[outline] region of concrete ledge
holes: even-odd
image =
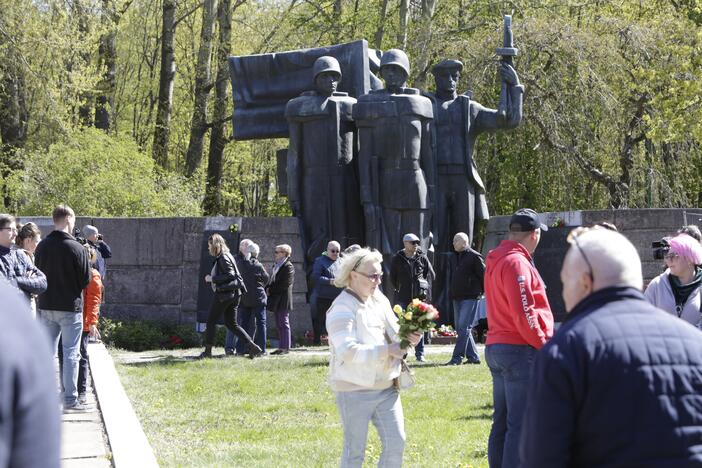
[[[143,468],[158,467],[157,460],[128,398],[123,388],[111,357],[102,343],[90,343],[89,348],[90,364],[93,383],[112,453],[113,464],[117,468],[125,468],[138,467]]]

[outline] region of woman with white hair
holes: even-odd
[[[376,427],[383,446],[378,465],[385,467],[401,467],[405,442],[404,421],[399,392],[394,383],[401,371],[401,359],[408,353],[399,343],[397,319],[388,300],[379,289],[383,274],[381,265],[382,255],[377,251],[364,248],[350,253],[342,258],[335,281],[336,286],[345,289],[334,301],[327,313],[326,322],[331,352],[329,382],[334,392],[344,431],[344,444],[341,462],[342,467],[360,467],[363,463],[367,439],[368,425],[371,420]],[[416,333],[408,338],[413,345],[419,341],[421,334]]]
[[[667,268],[665,272],[652,280],[646,289],[645,296],[651,303],[661,309],[673,314],[697,327],[701,328],[702,273],[702,245],[695,239],[687,234],[679,234],[669,240],[669,249],[664,257]]]
[[[242,296],[239,308],[239,323],[246,332],[253,336],[255,342],[262,350],[262,354],[266,354],[266,307],[267,299],[265,288],[269,281],[269,276],[264,267],[257,259],[260,251],[258,244],[251,242],[244,249],[245,260],[241,265],[241,274],[247,289]],[[245,343],[239,340],[236,346],[236,355],[246,354]],[[255,320],[255,334],[253,325],[252,320]]]

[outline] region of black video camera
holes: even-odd
[[[79,243],[83,245],[87,244],[87,241],[85,237],[81,236],[81,231],[79,228],[75,228],[73,234],[75,238]]]
[[[657,260],[662,260],[671,247],[669,243],[668,238],[663,238],[658,241],[652,242],[653,254],[653,258]]]

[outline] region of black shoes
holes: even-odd
[[[271,352],[271,355],[282,355],[289,354],[289,350],[287,349],[278,349],[275,351]]]
[[[254,343],[252,343],[249,347],[249,358],[252,359],[259,356],[263,354],[262,350],[259,346]]]
[[[458,366],[462,364],[461,360],[458,361],[452,360],[445,364],[445,366]]]
[[[212,356],[211,351],[204,351],[199,355],[198,355],[196,359],[200,359],[199,360],[212,358]]]
[[[478,359],[468,359],[463,363],[465,364],[469,364],[480,365],[481,363],[482,362]]]

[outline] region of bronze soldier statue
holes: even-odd
[[[342,72],[337,60],[329,56],[322,56],[315,61],[313,69],[315,89],[289,101],[286,106],[285,115],[289,125],[289,143],[287,167],[289,201],[294,215],[301,221],[301,233],[306,265],[311,265],[313,260],[324,251],[329,240],[338,240],[342,245],[361,244],[363,233],[363,215],[358,192],[358,181],[354,156],[356,144],[354,123],[352,119],[352,107],[357,101],[346,93],[336,91]]]
[[[434,186],[434,168],[430,125],[433,115],[431,101],[420,95],[419,90],[405,87],[410,70],[408,57],[402,50],[393,49],[384,53],[381,59],[380,74],[387,87],[359,97],[358,103],[354,106],[353,115],[359,130],[359,168],[361,200],[364,207],[366,227],[366,243],[387,255],[391,255],[402,247],[402,236],[408,232],[418,234],[423,247],[427,248],[430,242],[430,223]]]
[[[506,116],[501,118],[498,110],[487,108],[474,101],[466,94],[458,96],[456,91],[463,65],[460,61],[448,59],[436,64],[432,70],[436,85],[436,93],[428,95],[433,102],[434,116],[433,124],[435,157],[437,168],[437,199],[434,215],[434,228],[437,239],[437,250],[441,252],[450,251],[452,238],[458,232],[466,232],[472,243],[475,223],[489,218],[484,186],[473,158],[473,152],[476,139],[483,132],[514,128],[520,123],[522,116],[522,97],[524,89],[519,83],[517,74],[513,67],[505,63],[500,64],[500,73],[508,91],[503,96],[507,102],[500,102],[500,108],[506,109]]]

